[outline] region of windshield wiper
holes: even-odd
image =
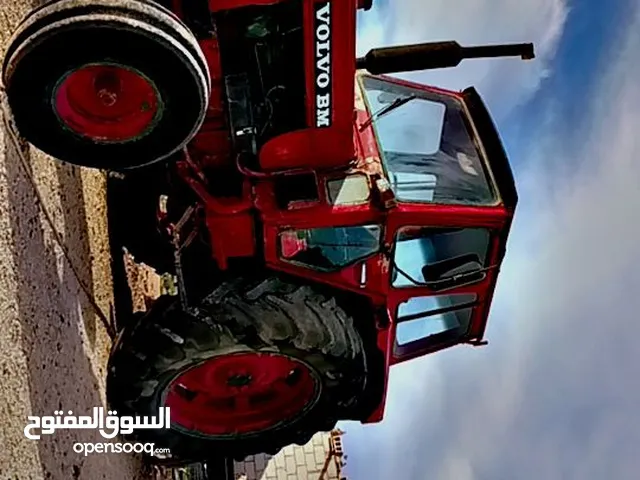
[[[360,127],[360,131],[362,131],[370,125],[376,120],[416,98],[417,98],[417,95],[413,94],[405,97],[398,97],[392,102],[371,115]]]

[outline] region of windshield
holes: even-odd
[[[470,129],[461,103],[457,98],[430,91],[426,91],[394,83],[376,77],[362,76],[362,83],[365,97],[371,116],[369,121],[374,127],[384,166],[395,195],[401,201],[445,204],[490,205],[496,203],[496,196],[488,180],[478,148]]]

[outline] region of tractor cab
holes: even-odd
[[[354,135],[358,160],[348,174],[317,174],[327,205],[307,210],[301,215],[291,212],[279,217],[281,224],[296,225],[281,230],[276,268],[366,295],[385,312],[387,328],[379,329],[378,345],[387,355],[388,366],[461,343],[481,344],[489,309],[517,200],[513,176],[498,133],[479,94],[472,87],[460,92],[427,86],[385,75],[392,72],[457,65],[463,57],[519,55],[526,59],[533,56],[530,44],[462,48],[455,41],[374,50],[356,62]]]
[[[396,205],[387,212],[383,243],[388,247],[387,308],[395,329],[390,363],[399,362],[459,343],[481,341],[490,302],[517,198],[511,173],[495,129],[477,93],[472,89],[462,92],[454,92],[425,86],[390,77],[362,73],[356,78],[362,101],[357,123],[362,145],[368,156],[379,160]]]

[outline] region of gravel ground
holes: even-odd
[[[29,415],[50,415],[57,409],[72,410],[77,414],[90,414],[92,407],[105,404],[104,384],[105,368],[111,341],[105,325],[110,321],[113,304],[106,219],[105,180],[103,174],[59,164],[35,149],[20,145],[2,121],[0,128],[0,479],[85,479],[89,480],[106,479],[122,480],[151,478],[141,472],[141,460],[124,454],[95,454],[84,457],[71,449],[75,442],[104,441],[98,433],[90,430],[63,430],[38,441],[25,438],[23,431]],[[2,2],[0,9],[0,42],[3,50],[13,27],[35,2],[20,1]]]

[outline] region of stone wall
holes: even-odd
[[[77,478],[115,480],[143,478],[138,459],[125,455],[84,455],[73,452],[72,445],[77,442],[104,442],[98,431],[80,430],[59,431],[36,441],[27,439],[23,432],[28,416],[51,415],[54,410],[63,409],[82,415],[90,413],[93,407],[105,405],[105,373],[111,341],[106,328],[113,305],[109,247],[107,230],[104,174],[100,172],[72,167],[55,161],[40,151],[25,144],[11,127],[10,114],[1,95],[0,119],[0,479],[66,479]],[[0,8],[0,60],[16,24],[41,0],[1,0]]]

